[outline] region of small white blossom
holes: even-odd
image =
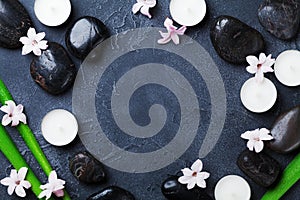
[[[202,172],[203,164],[201,160],[199,159],[195,161],[191,167],[191,169],[187,168],[182,169],[181,171],[183,172],[183,176],[182,176],[177,180],[182,184],[187,184],[187,187],[189,190],[195,187],[195,185],[202,188],[206,188],[206,184],[205,179],[206,179],[211,175],[207,172]]]
[[[246,57],[246,59],[249,64],[249,65],[246,69],[249,73],[254,74],[255,74],[255,78],[260,82],[262,81],[264,77],[264,73],[270,72],[274,72],[274,70],[270,67],[275,63],[275,59],[272,59],[271,56],[272,56],[271,54],[266,57],[267,56],[263,53],[260,53],[259,58],[256,57],[251,55]]]
[[[10,177],[7,177],[1,180],[0,183],[3,185],[8,186],[8,187],[7,191],[9,195],[12,195],[14,191],[20,197],[25,197],[26,195],[24,188],[29,189],[31,186],[30,182],[26,181],[25,179],[28,169],[29,168],[23,167],[21,168],[20,168],[18,172],[14,169],[11,170]]]
[[[144,15],[150,17],[148,18],[152,18],[151,14],[149,13],[149,9],[155,7],[156,3],[156,0],[137,0],[137,3],[134,4],[132,8],[132,12],[135,14],[139,11]]]
[[[23,105],[20,104],[16,106],[15,102],[11,100],[5,102],[6,105],[3,105],[0,109],[2,111],[6,113],[3,117],[2,120],[2,124],[3,126],[7,126],[8,124],[12,123],[11,126],[17,126],[21,120],[25,125],[26,123],[26,116],[23,112]]]
[[[166,33],[159,31],[161,35],[163,38],[158,40],[158,43],[161,44],[165,44],[171,41],[172,40],[177,46],[180,42],[179,37],[179,35],[184,35],[185,32],[187,28],[185,27],[187,26],[183,26],[179,28],[173,25],[173,21],[171,19],[167,18],[164,23],[165,28],[166,26],[167,31]]]
[[[247,131],[241,135],[241,138],[249,140],[247,143],[247,146],[250,151],[253,151],[253,148],[257,154],[258,153],[262,151],[264,147],[264,142],[262,141],[272,140],[273,138],[270,134],[269,136],[270,131],[269,130],[265,128],[260,128],[262,129],[256,129],[252,131]]]
[[[53,192],[57,197],[63,197],[64,195],[64,190],[63,192],[65,181],[57,178],[57,175],[55,171],[52,171],[49,176],[48,179],[48,183],[44,185],[41,185],[40,187],[43,191],[39,194],[38,198],[41,198],[46,197],[46,200],[48,200],[51,196]]]
[[[37,33],[36,34],[36,30],[33,28],[29,28],[28,32],[27,33],[27,37],[25,36],[21,37],[19,41],[24,45],[22,49],[22,55],[24,55],[28,54],[33,51],[34,54],[38,56],[40,56],[42,52],[40,51],[47,49],[48,45],[47,46],[47,41],[42,39],[45,37],[45,32]]]

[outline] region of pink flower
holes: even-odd
[[[195,187],[195,185],[196,185],[202,188],[206,188],[206,184],[205,179],[206,179],[211,175],[207,172],[202,172],[203,164],[201,160],[199,159],[195,161],[191,167],[191,169],[187,168],[182,169],[181,171],[183,172],[183,176],[182,176],[177,180],[182,184],[187,184],[187,187],[189,190]]]
[[[264,73],[271,72],[275,71],[270,67],[275,63],[275,59],[272,59],[271,56],[273,55],[269,54],[267,58],[266,55],[264,53],[260,53],[259,58],[259,59],[256,57],[251,55],[246,57],[246,59],[249,64],[249,65],[246,69],[249,73],[254,74],[256,79],[261,82],[262,81],[264,77]]]
[[[44,185],[41,185],[40,187],[43,191],[39,194],[38,198],[41,198],[46,197],[46,200],[48,200],[51,196],[53,192],[57,197],[63,197],[64,195],[64,190],[63,192],[65,181],[57,178],[57,175],[55,171],[52,171],[49,176],[48,181],[48,183]]]
[[[182,27],[178,29],[177,27],[173,25],[173,21],[171,19],[167,18],[164,23],[164,25],[166,28],[168,32],[166,33],[161,32],[163,31],[159,31],[161,35],[163,38],[158,40],[158,43],[161,44],[165,44],[171,41],[172,40],[177,46],[180,43],[178,34],[179,35],[184,35],[185,32],[187,28],[185,27],[187,26],[182,26]]]
[[[253,151],[253,147],[254,148],[256,153],[258,153],[262,151],[264,147],[264,145],[263,141],[266,140],[272,140],[273,138],[270,134],[269,136],[270,131],[269,130],[265,128],[260,128],[262,129],[256,129],[252,131],[247,131],[241,135],[241,138],[249,140],[247,143],[247,146],[250,151]]]
[[[150,17],[148,18],[152,18],[151,14],[149,13],[149,9],[155,7],[156,5],[156,0],[137,0],[137,3],[134,4],[132,8],[132,12],[135,14],[139,11],[144,15]]]
[[[25,197],[26,195],[24,188],[29,189],[31,186],[30,182],[26,181],[25,179],[28,169],[29,168],[23,167],[21,168],[20,168],[18,172],[15,169],[11,170],[10,177],[7,177],[1,180],[0,183],[3,185],[8,186],[8,187],[7,191],[9,195],[12,195],[14,191],[15,191],[18,196],[21,197]]]
[[[20,105],[16,106],[15,102],[11,100],[5,102],[6,105],[3,105],[0,109],[2,111],[6,113],[8,113],[3,116],[2,121],[2,125],[5,126],[6,126],[12,122],[11,126],[17,126],[21,120],[25,125],[26,123],[26,116],[23,112],[23,105],[19,104]]]
[[[33,51],[34,54],[38,56],[42,55],[41,54],[41,50],[43,50],[47,49],[48,45],[46,40],[42,40],[45,36],[45,32],[37,33],[36,34],[36,30],[33,28],[29,28],[27,35],[29,37],[23,36],[25,37],[21,37],[19,41],[24,45],[22,49],[22,55],[24,55],[28,54]]]

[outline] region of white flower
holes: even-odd
[[[38,56],[42,55],[41,54],[41,50],[43,50],[47,49],[48,45],[46,40],[42,40],[45,36],[45,32],[37,33],[36,34],[36,30],[33,28],[29,28],[28,33],[27,31],[27,36],[21,37],[19,41],[24,45],[22,49],[22,55],[24,55],[28,54],[33,51],[34,54]]]
[[[269,136],[270,131],[269,130],[265,128],[260,128],[262,129],[256,129],[252,131],[247,131],[241,135],[241,138],[249,140],[247,143],[247,146],[250,151],[254,151],[252,150],[255,149],[255,152],[258,153],[262,151],[264,146],[264,140],[272,140],[273,138],[270,134]]]
[[[8,186],[8,187],[7,191],[9,195],[12,195],[14,191],[20,197],[25,197],[26,195],[24,188],[29,189],[31,186],[30,182],[24,180],[26,176],[28,169],[29,168],[23,167],[21,168],[20,168],[18,172],[14,169],[11,170],[10,177],[7,177],[1,180],[0,183],[3,185]]]
[[[38,198],[41,198],[46,197],[46,200],[48,200],[51,196],[53,192],[57,197],[61,197],[64,196],[64,190],[63,192],[65,181],[57,178],[57,175],[55,171],[52,171],[49,176],[48,181],[48,183],[44,185],[41,185],[40,187],[43,191],[39,194]]]
[[[275,63],[275,59],[272,59],[271,56],[273,55],[269,54],[267,58],[266,55],[264,53],[260,53],[259,58],[259,59],[256,57],[251,55],[246,57],[246,59],[249,64],[249,65],[246,69],[249,73],[254,74],[256,79],[261,82],[262,81],[264,77],[264,73],[271,72],[275,71],[270,67]]]
[[[183,26],[179,28],[173,25],[173,21],[171,19],[167,18],[164,23],[164,25],[166,28],[168,32],[166,33],[161,32],[163,31],[159,31],[161,35],[163,38],[158,40],[158,43],[161,44],[165,44],[171,41],[172,40],[177,46],[180,43],[178,34],[179,35],[184,35],[185,32],[187,28],[185,27],[187,26]]]
[[[205,179],[206,179],[211,175],[207,172],[201,172],[203,165],[202,161],[199,159],[195,161],[191,167],[191,169],[187,168],[182,169],[181,171],[183,172],[183,176],[182,176],[177,180],[182,184],[187,184],[187,187],[189,190],[195,187],[196,183],[198,187],[205,188],[206,188],[206,184]]]
[[[152,18],[151,14],[149,12],[149,8],[151,8],[155,7],[156,3],[156,0],[137,0],[137,3],[134,4],[132,8],[132,11],[135,15],[140,9],[140,12],[144,15],[149,16],[147,17]]]
[[[20,105],[16,106],[15,102],[11,100],[5,102],[6,105],[3,105],[0,109],[2,111],[6,113],[8,113],[3,116],[2,121],[2,125],[5,126],[6,126],[12,122],[11,126],[17,126],[21,120],[25,125],[26,123],[26,116],[23,112],[23,105],[19,104]]]

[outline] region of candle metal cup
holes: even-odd
[[[35,0],[34,7],[34,11],[36,16],[41,23],[47,26],[53,27],[61,25],[68,19],[71,13],[71,4],[70,0]]]
[[[243,105],[249,110],[256,113],[262,113],[267,111],[271,109],[276,102],[277,98],[277,91],[275,86],[269,79],[265,78],[264,78],[262,82],[258,82],[256,78],[252,78],[248,79],[243,85],[241,89],[240,96]]]
[[[174,21],[181,25],[188,26],[194,26],[200,23],[204,18],[206,14],[206,4],[205,0],[171,0],[170,5],[170,12],[172,17]]]
[[[62,146],[66,145],[70,143],[74,140],[77,135],[78,131],[78,124],[76,119],[73,114],[65,110],[61,109],[55,109],[57,110],[53,110],[46,114],[42,121],[41,128],[43,137],[44,137],[46,141],[53,145],[58,146]]]
[[[217,184],[215,188],[215,192],[214,192],[216,200],[250,200],[251,194],[251,190],[249,185],[245,179],[239,176],[235,175],[230,175],[223,177]]]
[[[274,70],[276,78],[284,85],[292,87],[300,85],[300,51],[294,50],[288,50],[283,52],[278,56],[274,65]]]

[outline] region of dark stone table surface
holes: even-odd
[[[275,56],[287,49],[299,49],[300,41],[300,33],[297,38],[287,42],[277,39],[264,30],[258,21],[257,12],[261,0],[229,0],[225,1],[217,0],[207,1],[208,7],[208,12],[204,21],[195,27],[189,28],[186,34],[201,44],[209,53],[218,67],[224,81],[227,98],[227,115],[223,132],[214,149],[203,160],[205,170],[210,172],[211,176],[207,182],[209,195],[213,195],[213,190],[218,180],[227,174],[239,174],[248,180],[252,190],[252,200],[258,200],[266,190],[248,179],[239,169],[236,162],[239,153],[246,148],[245,142],[240,138],[240,134],[244,131],[262,127],[270,128],[277,115],[282,112],[300,103],[300,94],[299,87],[293,88],[286,87],[279,83],[273,73],[266,76],[276,84],[279,95],[279,100],[274,108],[269,112],[262,114],[255,114],[248,111],[241,104],[239,92],[242,85],[250,76],[243,65],[236,66],[223,61],[216,53],[209,38],[209,29],[213,19],[218,16],[224,14],[236,17],[261,32],[265,39],[267,47],[265,53],[271,53]],[[74,199],[84,199],[91,194],[109,185],[118,185],[132,192],[138,200],[164,200],[160,188],[161,183],[171,174],[175,174],[182,168],[190,165],[197,158],[200,140],[203,137],[198,136],[191,146],[177,161],[162,169],[154,172],[139,174],[121,172],[107,167],[109,181],[104,185],[88,185],[80,183],[73,177],[68,167],[68,159],[76,153],[85,149],[79,138],[66,147],[54,147],[47,143],[41,135],[40,124],[44,115],[52,109],[63,108],[72,111],[72,89],[60,96],[49,95],[38,86],[31,78],[29,68],[33,55],[21,56],[21,49],[11,50],[0,48],[0,76],[6,84],[17,102],[21,103],[25,106],[29,124],[51,164],[57,171],[59,175],[67,181],[66,188]],[[59,27],[52,28],[42,25],[35,16],[33,10],[34,0],[19,0],[28,11],[38,31],[46,31],[46,40],[57,42],[65,46],[65,32],[72,22],[82,16],[88,15],[96,17],[104,22],[112,35],[134,28],[145,27],[163,27],[164,20],[169,14],[169,0],[158,1],[158,5],[152,11],[153,19],[149,19],[141,14],[133,15],[130,9],[136,0],[123,1],[119,0],[72,0],[72,15],[67,23]],[[23,155],[37,175],[44,183],[47,179],[15,129],[6,128],[14,139]],[[280,155],[266,149],[267,153],[277,159],[281,164],[283,169],[296,154]],[[0,178],[7,177],[12,167],[2,154],[0,154]],[[299,199],[300,187],[298,182],[282,199]],[[201,118],[201,122],[205,127],[209,122],[210,104],[206,103],[202,109],[203,113],[208,113]],[[0,186],[0,199],[19,199],[14,195],[8,197],[5,186]],[[72,56],[72,58],[79,70],[81,61]],[[29,192],[26,199],[35,199],[33,193]],[[127,58],[126,64],[130,65],[131,59]],[[205,87],[204,83],[200,82],[200,86]]]

